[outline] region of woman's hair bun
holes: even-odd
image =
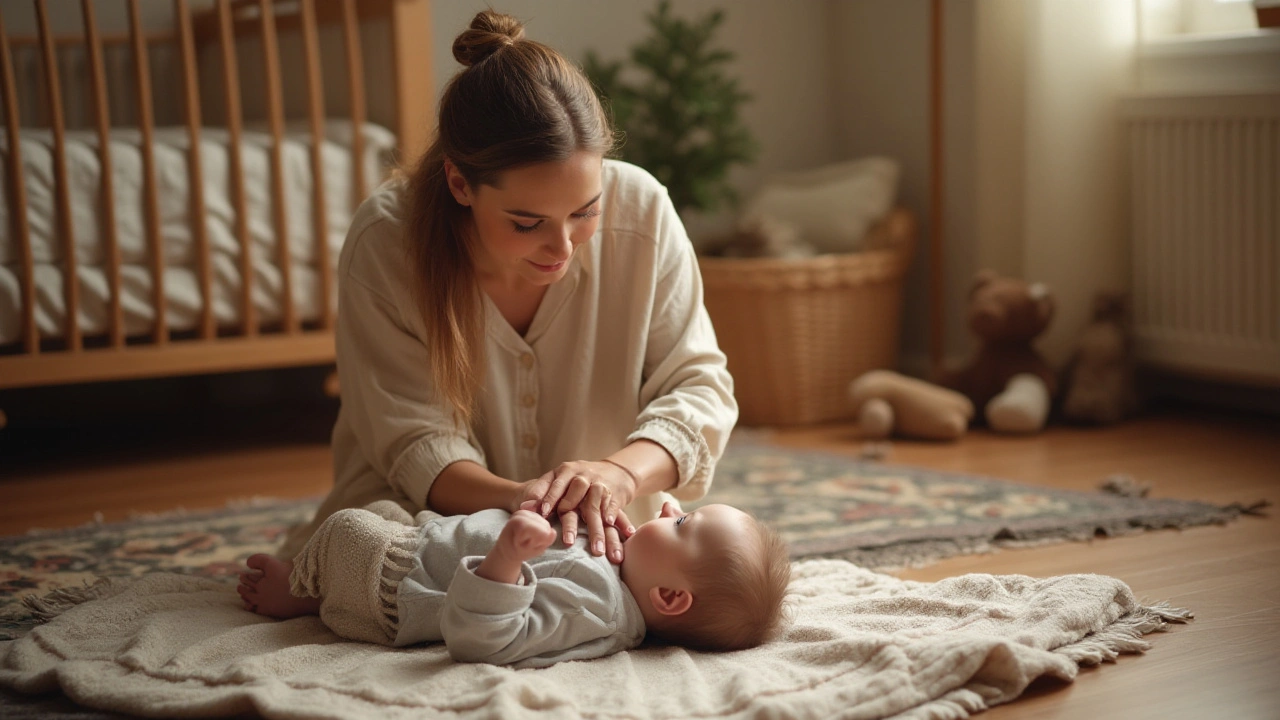
[[[524,34],[523,24],[512,16],[490,10],[485,10],[478,13],[471,23],[469,29],[463,32],[455,39],[452,48],[455,59],[464,66],[470,67],[484,60],[494,53],[520,40]]]

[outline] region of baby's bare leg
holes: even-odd
[[[290,577],[294,564],[266,554],[255,554],[246,561],[251,570],[240,574],[240,583],[237,589],[247,609],[258,614],[280,619],[285,619],[307,615],[319,614],[321,599],[312,597],[295,597],[290,591]]]

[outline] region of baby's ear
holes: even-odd
[[[660,587],[652,587],[649,593],[649,599],[655,610],[664,615],[673,616],[681,615],[689,610],[693,601],[693,596],[689,591]]]

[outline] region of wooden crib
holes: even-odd
[[[335,262],[349,215],[392,162],[414,157],[426,147],[433,122],[430,0],[172,0],[172,27],[162,32],[144,28],[143,12],[157,9],[154,0],[82,0],[77,32],[57,32],[69,18],[49,14],[76,9],[69,0],[32,0],[35,32],[11,36],[0,13],[0,70],[3,74],[5,220],[0,241],[0,389],[332,363],[334,356]],[[108,1],[120,3],[122,31],[103,30],[97,15]],[[175,80],[171,92],[157,92],[152,83],[158,59]],[[110,71],[123,69],[128,83],[108,82]],[[164,100],[175,123],[158,123]],[[372,162],[370,146],[380,143],[381,160]]]

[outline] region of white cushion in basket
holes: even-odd
[[[883,157],[870,157],[821,167],[808,171],[780,174],[771,178],[746,204],[744,219],[770,218],[797,228],[801,240],[821,252],[835,253],[858,251],[869,228],[889,211],[895,200],[900,170],[897,161]]]

